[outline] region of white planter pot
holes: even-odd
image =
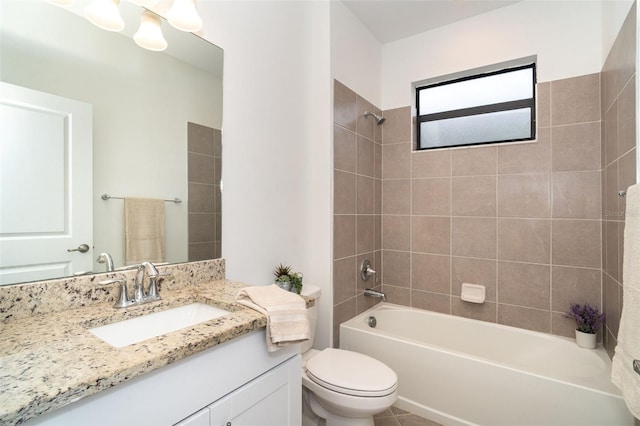
[[[595,349],[597,345],[597,334],[586,333],[576,330],[576,342],[578,346],[585,348],[591,349]]]

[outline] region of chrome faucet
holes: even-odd
[[[120,287],[120,292],[114,307],[121,308],[148,303],[161,299],[158,288],[158,280],[171,274],[167,273],[160,273],[152,263],[146,261],[136,266],[137,270],[134,281],[134,293],[133,298],[129,298],[126,282],[125,278],[119,279],[112,279],[99,282],[99,285],[104,286],[118,283]],[[149,284],[147,293],[144,289],[144,280],[145,272],[149,279]]]
[[[371,297],[380,298],[383,300],[381,301],[386,301],[386,298],[385,293],[375,290],[371,288],[367,288],[365,289],[364,290],[364,295],[367,296]]]
[[[160,299],[157,288],[157,280],[159,273],[154,265],[150,262],[144,261],[138,267],[134,283],[134,301],[137,303],[141,303]],[[143,284],[145,271],[149,278],[149,289],[147,293],[145,293]]]
[[[114,271],[114,265],[112,257],[109,253],[104,252],[100,254],[96,260],[99,263],[106,263],[106,272],[110,272]]]

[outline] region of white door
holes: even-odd
[[[88,104],[0,82],[0,285],[4,284],[60,277],[91,270],[93,265],[92,216],[92,107]],[[84,244],[88,246],[88,251],[69,251]]]

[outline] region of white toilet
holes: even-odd
[[[328,348],[321,351],[311,349],[314,340],[319,308],[319,298],[321,293],[320,288],[304,284],[302,295],[316,299],[314,307],[308,309],[312,338],[301,346],[302,360],[303,405],[309,408],[317,416],[325,420],[327,426],[374,426],[373,416],[391,407],[397,398],[398,379],[396,373],[382,362],[360,353],[338,349]],[[303,413],[304,421],[308,423],[309,417]]]

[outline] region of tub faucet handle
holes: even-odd
[[[371,264],[369,260],[365,259],[362,263],[360,269],[360,274],[361,278],[363,281],[367,281],[372,275],[376,275],[376,271],[375,270],[371,268]]]

